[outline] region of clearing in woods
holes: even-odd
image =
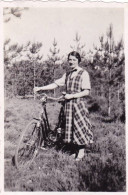
[[[34,117],[38,117],[41,106],[38,102],[31,99],[13,99],[9,99],[5,101],[5,156],[5,191],[103,191],[126,191],[126,183],[125,154],[125,129],[123,123],[119,122],[104,123],[98,115],[97,113],[91,113],[90,115],[92,122],[94,126],[94,130],[95,144],[94,143],[95,152],[86,153],[82,161],[77,162],[73,159],[65,154],[60,153],[62,152],[57,152],[52,149],[45,151],[40,151],[40,152],[30,167],[26,170],[19,171],[13,166],[12,159],[15,153],[16,146],[18,142],[19,136],[29,121]],[[59,107],[60,107],[58,103],[50,103],[47,105],[49,118],[53,129],[57,121],[57,117],[59,112]]]

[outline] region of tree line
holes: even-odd
[[[98,105],[102,104],[104,108],[103,114],[110,116],[113,112],[113,115],[120,115],[120,113],[124,114],[125,110],[125,80],[124,76],[125,68],[125,60],[123,38],[116,43],[114,39],[112,23],[108,28],[105,35],[99,36],[99,43],[97,47],[95,44],[93,50],[85,51],[86,44],[81,43],[81,37],[77,32],[74,39],[74,45],[70,46],[72,50],[78,51],[82,57],[82,61],[80,65],[82,67],[88,71],[90,75],[92,88],[91,92],[91,96],[95,101],[100,103]],[[41,86],[46,85],[61,77],[61,76],[68,68],[67,60],[65,56],[60,56],[60,49],[58,46],[57,40],[54,38],[53,42],[50,49],[46,60],[43,60],[43,55],[41,51],[43,44],[39,42],[29,42],[24,45],[15,44],[11,44],[11,40],[9,39],[5,41],[4,46],[5,87],[5,96],[10,97],[17,96],[21,96],[32,95],[34,86]],[[56,92],[58,95],[58,91],[54,92],[54,96]],[[98,106],[94,108],[98,110]]]

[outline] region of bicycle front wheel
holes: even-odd
[[[29,167],[32,162],[37,154],[38,150],[41,140],[41,133],[40,128],[42,127],[37,127],[37,122],[36,120],[32,120],[26,127],[22,133],[20,137],[20,139],[18,145],[16,149],[15,156],[15,164],[18,169],[24,167],[22,168]]]

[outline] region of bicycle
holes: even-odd
[[[18,144],[16,148],[14,159],[15,160],[15,164],[18,169],[24,167],[29,167],[32,162],[37,155],[40,148],[44,149],[53,147],[58,150],[60,149],[64,149],[64,143],[63,141],[64,137],[65,119],[64,112],[65,98],[64,100],[65,93],[63,93],[61,97],[57,98],[49,97],[45,94],[44,93],[40,99],[40,101],[42,106],[41,113],[39,118],[33,118],[33,119],[26,127],[22,133],[19,140]],[[54,130],[51,130],[50,127],[47,112],[46,106],[47,102],[48,99],[57,101],[62,104],[61,105],[60,111],[58,119],[58,122]]]

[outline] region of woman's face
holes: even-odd
[[[73,69],[77,67],[78,65],[78,59],[74,56],[70,55],[68,60],[70,68]]]

